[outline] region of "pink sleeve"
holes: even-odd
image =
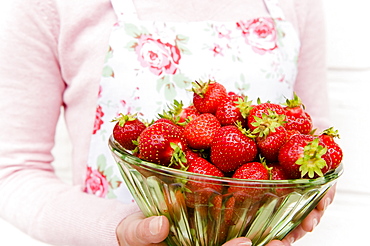
[[[33,237],[51,244],[66,245],[86,245],[107,246],[117,245],[115,230],[119,222],[129,214],[139,209],[134,205],[124,205],[114,200],[107,200],[88,195],[82,192],[80,186],[74,186],[63,183],[57,178],[51,165],[53,158],[51,153],[54,143],[55,130],[61,107],[64,102],[64,97],[67,84],[63,78],[65,71],[61,68],[60,63],[63,58],[58,53],[59,32],[60,28],[57,9],[48,1],[24,0],[12,0],[8,5],[7,15],[1,15],[0,28],[0,185],[0,216]],[[109,1],[102,1],[94,3],[102,5],[102,11],[107,11]],[[81,121],[73,124],[82,124],[79,128],[87,127]],[[76,57],[76,66],[82,58]]]
[[[326,66],[326,40],[325,19],[322,0],[311,0],[303,1],[295,1],[301,41],[301,50],[298,62],[299,70],[295,89],[296,93],[300,96],[305,105],[307,110],[311,115],[314,122],[314,126],[320,129],[326,129],[329,125],[329,107],[326,76],[327,67]]]

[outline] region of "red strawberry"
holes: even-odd
[[[235,224],[233,220],[237,215],[234,213],[235,209],[234,204],[235,206],[235,198],[232,196],[225,196],[220,194],[211,198],[211,205],[207,207],[209,207],[208,219],[207,230],[208,237],[212,239],[213,242],[218,242],[215,244],[219,245],[222,242],[226,241],[229,234],[229,230],[231,226]]]
[[[322,133],[319,137],[324,143],[328,149],[328,152],[331,158],[332,162],[331,170],[332,169],[336,169],[340,164],[343,158],[343,152],[340,146],[335,142],[335,138],[339,138],[339,135],[337,130],[336,129],[335,131],[333,127],[330,127],[322,132]]]
[[[202,157],[200,153],[201,152],[196,152],[190,149],[186,149],[188,150],[185,150],[185,155],[187,160],[187,164],[191,164],[189,163],[195,159],[195,158]]]
[[[275,128],[273,132],[272,130],[267,136],[262,137],[258,137],[257,136],[256,141],[259,151],[263,157],[265,157],[267,162],[274,162],[278,160],[278,157],[279,151],[282,145],[285,144],[287,135],[286,129],[282,126]]]
[[[228,225],[234,224],[233,223],[234,208],[235,202],[235,197],[227,195],[222,195],[220,194],[213,197],[212,202],[211,213],[214,220],[218,220],[222,218],[220,217],[223,216],[223,221]]]
[[[286,174],[284,169],[278,162],[274,162],[274,163],[267,164],[269,165],[267,166],[271,168],[271,180],[286,180],[288,179],[288,175]]]
[[[254,140],[246,135],[246,131],[241,128],[234,125],[230,125],[221,127],[214,138],[211,147],[211,151],[210,158],[212,163],[225,173],[235,171],[242,163],[253,161],[257,154],[257,146]]]
[[[285,128],[288,130],[297,130],[303,134],[309,134],[312,129],[313,125],[311,117],[305,110],[301,100],[294,92],[294,96],[292,100],[287,99],[285,105],[287,106],[283,108],[285,109],[286,121]]]
[[[249,105],[251,105],[251,101],[247,101],[247,98],[243,98],[242,96],[234,95],[230,95],[222,102],[221,102],[215,114],[219,121],[220,121],[221,125],[232,125],[236,123],[238,121],[242,123],[243,127],[247,127],[247,121],[246,119],[248,115],[250,110],[253,108]]]
[[[179,115],[180,118],[179,121],[181,123],[192,120],[193,119],[200,115],[200,112],[196,109],[194,105],[190,105],[186,107],[185,107]]]
[[[250,133],[256,135],[256,142],[259,150],[261,154],[265,157],[268,162],[274,162],[278,160],[278,154],[281,147],[286,141],[287,136],[287,132],[283,125],[284,125],[285,121],[284,122],[285,115],[280,115],[268,109],[269,114],[262,113],[261,117],[254,116],[255,123],[253,121],[252,126],[256,128]]]
[[[153,122],[151,124],[159,123],[163,122],[161,123],[166,123],[176,126],[176,123],[171,119],[165,117],[161,117],[157,119]]]
[[[219,105],[227,96],[227,92],[224,86],[217,82],[209,80],[208,82],[194,81],[192,91],[194,92],[193,97],[193,103],[195,107],[199,112],[204,113],[210,113],[215,114],[216,111]]]
[[[183,152],[187,149],[187,144],[182,131],[174,125],[166,122],[158,122],[149,126],[140,134],[139,141],[139,157],[145,160],[162,165],[167,166],[179,164],[181,165],[181,162],[186,162],[185,156]]]
[[[215,176],[219,177],[223,177],[224,175],[222,171],[220,170],[214,165],[205,159],[201,157],[196,157],[191,160],[189,164],[189,168],[186,170],[189,172],[205,175]],[[191,182],[187,184],[190,185],[190,183],[193,187],[202,188],[206,187],[208,188],[210,187],[216,189],[214,190],[220,191],[221,187],[219,185],[213,186],[208,184],[204,184],[200,178],[200,183],[195,182],[191,181]]]
[[[271,163],[267,165],[269,166],[267,167],[271,168],[270,173],[271,171],[271,180],[285,180],[289,179],[288,175],[285,172],[284,168],[278,163]],[[287,194],[291,192],[292,191],[288,188],[280,188],[278,187],[282,185],[277,184],[275,188],[274,189],[274,193],[279,196],[282,196]]]
[[[138,119],[137,119],[136,115],[126,115],[120,114],[120,116],[111,121],[113,122],[117,122],[114,127],[113,132],[113,136],[116,141],[124,148],[128,150],[133,150],[138,146],[133,142],[137,141],[138,138],[141,133],[146,127],[146,125]]]
[[[210,148],[213,139],[216,133],[221,126],[221,125],[215,116],[209,113],[205,113],[198,116],[194,119],[189,122],[185,127],[184,131],[184,135],[187,140],[189,147],[196,149],[205,149]]]
[[[292,179],[305,178],[315,178],[323,175],[330,169],[331,165],[331,160],[326,147],[324,143],[318,138],[308,135],[303,134],[299,134],[290,138],[290,140],[283,145],[280,150],[278,158],[280,165],[286,170],[286,174]]]
[[[174,100],[173,104],[169,106],[168,105],[168,110],[159,115],[161,118],[165,118],[170,120],[174,122],[175,124],[182,125],[186,123],[186,121],[193,119],[200,114],[194,106],[195,105],[191,105],[186,107],[185,108],[183,102],[181,101]]]
[[[280,117],[283,121],[285,117],[285,115],[284,117],[285,111],[282,105],[267,102],[265,103],[261,103],[257,105],[254,106],[251,110],[248,116],[248,126],[251,131],[252,131],[259,126],[255,122],[259,120],[257,119],[262,119],[263,115],[265,115],[265,118],[273,118]]]
[[[286,139],[286,141],[290,140],[290,139],[292,136],[300,134],[301,133],[297,130],[287,130]]]
[[[270,180],[270,175],[269,170],[265,164],[260,162],[249,162],[242,165],[236,170],[232,176],[232,178],[240,179],[257,180]],[[234,193],[234,196],[239,204],[244,202],[246,198],[254,200],[260,199],[266,191],[266,190],[255,184],[244,184],[246,185],[230,186],[227,193]]]
[[[222,187],[222,182],[214,181],[211,183],[205,183],[203,178],[199,177],[191,176],[186,184],[186,188],[190,191],[187,194],[187,204],[189,207],[193,207],[197,204],[208,204],[210,197],[215,193],[221,193]],[[215,166],[205,159],[201,157],[198,157],[191,160],[188,167],[187,171],[194,173],[219,177],[223,177],[224,175],[222,171],[221,171]]]
[[[181,131],[185,130],[184,129],[184,126],[180,124],[173,119],[169,118],[167,118],[162,115],[158,115],[161,117],[163,116],[163,118],[160,118],[156,119],[155,121],[150,124],[153,125],[151,124],[162,123],[166,123],[172,125],[176,127]]]
[[[240,179],[261,180],[269,180],[269,171],[265,164],[261,162],[247,162],[239,167],[234,173],[232,177],[233,178]]]

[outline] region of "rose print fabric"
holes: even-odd
[[[133,201],[124,183],[120,182],[120,175],[107,146],[107,142],[114,126],[111,120],[119,114],[138,113],[145,119],[153,119],[175,99],[189,105],[192,95],[188,90],[194,80],[205,80],[212,79],[224,84],[228,90],[238,92],[254,100],[258,98],[275,102],[281,102],[292,95],[297,69],[297,62],[300,42],[297,34],[290,23],[286,22],[277,0],[264,0],[270,16],[234,22],[158,22],[138,20],[132,1],[112,0],[118,19],[113,29],[103,71],[97,105],[96,116],[87,171],[85,191],[101,197],[116,198],[125,203]]]

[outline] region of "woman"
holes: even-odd
[[[180,88],[187,88],[191,80],[214,78],[231,90],[241,90],[253,98],[260,97],[280,101],[294,91],[301,97],[316,126],[323,128],[327,126],[327,102],[325,78],[325,40],[321,1],[274,1],[270,0],[198,1],[100,0],[92,2],[50,0],[46,1],[28,0],[16,0],[8,4],[1,26],[0,94],[0,176],[1,216],[32,236],[49,244],[86,245],[157,245],[168,235],[168,221],[163,217],[143,218],[124,185],[120,183],[116,169],[107,179],[104,170],[114,165],[106,146],[106,140],[112,126],[109,122],[116,113],[143,110],[146,117],[150,117],[174,98],[187,98]],[[61,107],[64,107],[66,122],[74,148],[73,159],[73,187],[63,183],[55,176],[51,163],[53,158],[50,152],[54,144],[55,129]],[[318,223],[326,206],[330,203],[334,195],[333,189],[302,224],[282,241],[272,241],[269,246],[288,245],[301,237]],[[224,245],[251,245],[248,238],[239,238]],[[153,99],[152,107],[141,107],[149,97]],[[101,186],[96,186],[96,180],[101,181]]]

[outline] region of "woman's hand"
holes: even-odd
[[[289,246],[293,244],[296,241],[301,238],[308,232],[312,232],[313,230],[317,225],[320,221],[326,209],[332,202],[334,198],[336,190],[336,185],[332,186],[327,193],[321,200],[316,207],[302,222],[299,226],[290,233],[282,240],[283,244],[280,245]],[[272,245],[268,244],[268,246],[277,246],[280,244]]]
[[[154,216],[147,218],[140,212],[138,212],[129,216],[121,222],[117,228],[117,236],[120,246],[163,246],[167,245],[163,241],[167,236],[169,232],[169,220],[164,216]],[[321,217],[322,217],[327,206],[333,201],[336,189],[334,185],[323,198],[312,212],[304,219],[300,225],[285,237],[282,241],[274,240],[267,244],[266,246],[291,246],[296,241],[304,236],[307,232],[311,232],[320,221]],[[240,237],[229,241],[222,246],[248,246],[252,245],[250,239],[244,237]]]
[[[129,216],[125,219],[118,225],[116,233],[118,241],[120,246],[163,246],[168,245],[163,242],[168,235],[169,231],[169,223],[168,219],[164,216],[154,216],[146,218],[140,211]]]
[[[274,240],[267,244],[266,246],[290,246],[296,241],[304,236],[308,232],[312,232],[315,227],[320,221],[321,217],[323,216],[324,212],[328,205],[333,201],[336,190],[336,185],[334,185],[323,198],[312,212],[304,219],[300,225],[286,236],[282,241]],[[248,246],[252,245],[250,239],[246,238],[238,238],[231,240],[222,246]]]

